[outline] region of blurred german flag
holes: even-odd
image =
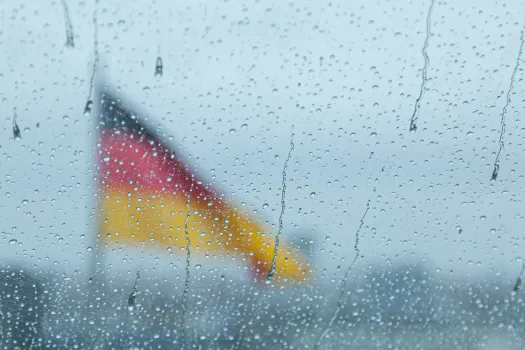
[[[98,174],[100,195],[98,206],[100,212],[99,229],[101,246],[148,246],[164,251],[170,249],[184,253],[189,238],[192,256],[207,254],[244,261],[258,281],[265,281],[274,258],[275,234],[269,231],[258,218],[240,210],[236,204],[227,200],[220,190],[202,180],[190,167],[181,156],[143,122],[134,110],[108,92],[101,92],[100,97],[100,109],[98,114],[97,133]],[[307,283],[312,279],[311,265],[299,252],[281,238],[275,263],[275,272],[272,281],[281,284]],[[186,238],[185,222],[188,228]]]

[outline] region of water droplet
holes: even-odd
[[[11,239],[9,242],[9,244],[13,245],[17,243],[17,240],[15,239]]]
[[[161,77],[163,73],[163,64],[162,59],[159,55],[156,60],[155,70],[155,74],[154,74],[157,79]]]
[[[496,181],[497,177],[498,177],[499,169],[499,164],[495,164],[494,167],[493,172],[491,178],[491,182]]]
[[[93,106],[93,102],[90,100],[88,100],[85,107],[84,112],[84,116],[88,117],[91,112]]]
[[[316,192],[311,192],[310,195],[311,198],[315,198],[316,194]]]
[[[268,203],[264,203],[262,207],[264,209],[268,208],[269,207]]]
[[[522,282],[521,278],[519,277],[517,280],[515,285],[513,289],[513,292],[517,292],[520,289]]]
[[[247,124],[242,124],[241,127],[242,131],[243,130],[247,129]]]
[[[110,157],[108,156],[104,157],[103,160],[104,162],[108,162],[110,159]]]
[[[25,198],[22,202],[23,205],[27,205],[28,204],[28,200],[26,199]]]
[[[233,128],[229,130],[229,133],[232,135],[236,133],[236,129]]]
[[[16,120],[17,118],[16,112],[16,108],[14,108],[13,111],[14,116],[13,117],[13,135],[15,140],[17,140],[21,139],[21,134],[20,129],[18,125]]]
[[[135,293],[131,293],[128,298],[128,308],[131,312],[133,309],[135,304],[136,298],[136,297]]]

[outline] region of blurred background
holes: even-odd
[[[516,349],[525,347],[525,302],[518,280],[522,272],[525,244],[523,232],[524,140],[523,31],[525,4],[520,1],[304,1],[290,2],[240,1],[36,1],[0,0],[0,213],[0,345],[2,349],[80,348],[120,349],[200,348],[237,349]],[[193,258],[187,300],[183,301],[186,255],[133,248],[98,251],[93,243],[96,230],[96,188],[95,133],[97,84],[108,84],[163,133],[200,174],[277,230],[281,210],[282,174],[294,132],[294,148],[288,161],[283,236],[301,247],[313,263],[315,278],[310,285],[290,288],[254,283],[244,264]],[[502,139],[498,176],[493,178],[493,169]],[[95,259],[100,276],[93,282],[92,271]],[[84,112],[87,101],[94,100],[93,110]],[[412,118],[418,130],[409,132]],[[155,67],[160,56],[162,73]],[[187,324],[179,324],[184,312]]]

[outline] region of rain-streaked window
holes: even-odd
[[[314,1],[276,2],[237,0],[187,1],[61,0],[39,1],[0,0],[0,213],[0,349],[519,349],[525,346],[525,301],[522,286],[525,268],[523,139],[525,4],[519,1]]]

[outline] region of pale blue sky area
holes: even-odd
[[[414,259],[459,276],[503,273],[518,274],[525,249],[523,231],[523,152],[524,122],[519,113],[523,108],[523,62],[517,60],[525,8],[522,2],[435,2],[428,45],[428,79],[422,100],[416,134],[407,132],[418,92],[424,63],[422,52],[429,1],[311,1],[283,2],[207,1],[189,2],[99,1],[99,76],[105,76],[124,99],[131,100],[180,147],[206,175],[272,223],[276,224],[280,213],[281,175],[293,124],[296,142],[289,168],[284,235],[311,231],[317,242],[315,258],[318,270],[327,269],[330,281],[337,266],[347,266],[353,258],[354,235],[369,198],[370,209],[361,232],[360,249],[365,258],[358,269],[373,263]],[[51,266],[67,273],[84,270],[92,226],[85,207],[91,205],[93,121],[82,114],[88,95],[93,59],[93,1],[68,2],[76,47],[66,48],[65,23],[60,1],[3,1],[0,12],[0,193],[3,197],[0,254],[28,265]],[[507,116],[499,179],[489,182],[499,138],[501,116],[513,69],[519,63]],[[12,108],[16,108],[22,140],[12,140]],[[109,258],[115,268],[129,269],[129,259],[122,264],[123,251]],[[153,77],[157,53],[164,59],[163,77]],[[172,260],[162,256],[157,271],[167,268]]]

